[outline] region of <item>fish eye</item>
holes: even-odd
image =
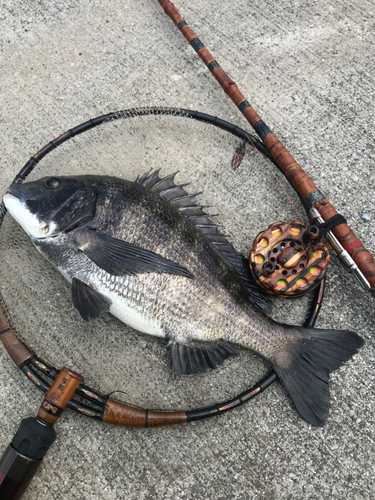
[[[59,183],[59,181],[55,178],[51,178],[47,180],[46,179],[43,183],[43,186],[47,189],[54,189],[58,187]]]

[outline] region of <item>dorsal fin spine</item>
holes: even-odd
[[[137,183],[152,190],[157,193],[175,207],[197,227],[211,244],[213,248],[221,257],[228,267],[240,277],[248,290],[250,302],[264,312],[270,311],[270,299],[259,287],[258,289],[252,280],[250,270],[244,265],[245,260],[241,253],[237,252],[233,246],[219,230],[218,225],[211,221],[204,209],[208,207],[198,205],[191,199],[201,193],[200,192],[190,196],[184,189],[189,183],[178,185],[174,184],[174,178],[177,173],[171,174],[163,178],[158,177],[159,170],[150,173],[149,172],[136,180]],[[183,204],[188,200],[191,200],[188,206]]]

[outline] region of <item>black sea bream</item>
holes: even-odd
[[[171,175],[161,180],[155,172],[132,182],[106,176],[88,176],[45,178],[34,182],[11,186],[4,197],[5,206],[29,235],[34,245],[72,284],[72,302],[81,317],[87,321],[109,311],[125,323],[142,332],[167,339],[172,371],[181,374],[199,373],[212,370],[226,358],[235,353],[233,343],[248,348],[262,355],[269,362],[284,384],[301,416],[314,425],[323,426],[327,418],[329,407],[329,373],[338,368],[362,346],[363,340],[353,332],[310,329],[279,324],[265,316],[269,300],[251,280],[246,261],[219,232],[204,212],[182,188],[175,185]]]

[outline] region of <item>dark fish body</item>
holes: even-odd
[[[251,281],[244,259],[219,232],[203,211],[181,187],[174,184],[173,175],[161,180],[156,172],[133,182],[109,177],[91,176],[46,179],[11,188],[4,199],[8,209],[27,231],[36,247],[72,284],[72,303],[84,320],[93,319],[108,310],[121,320],[142,332],[168,339],[172,370],[178,373],[195,373],[210,370],[234,352],[232,344],[237,344],[255,351],[267,359],[284,383],[301,415],[313,425],[323,425],[328,415],[329,401],[328,374],[350,358],[362,344],[362,340],[353,332],[307,329],[282,325],[271,320],[262,313],[268,308],[268,300]],[[38,229],[29,225],[37,223]],[[27,211],[26,218],[21,210]]]
[[[114,276],[104,271],[77,248],[83,227],[51,238],[32,240],[39,251],[65,275],[79,279],[102,293],[106,290],[123,298],[134,309],[163,331],[163,337],[183,343],[194,340],[209,341],[224,339],[237,343],[247,344],[249,321],[254,322],[254,329],[258,330],[259,323],[268,323],[267,319],[255,310],[248,301],[246,288],[235,273],[226,266],[201,232],[189,220],[158,194],[138,184],[126,181],[100,178],[95,216],[90,222],[90,227],[116,238],[152,251],[187,268],[194,275],[194,279],[163,273],[149,273],[121,276]],[[119,307],[116,315],[122,315]]]

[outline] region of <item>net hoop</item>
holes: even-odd
[[[195,410],[159,412],[128,405],[118,402],[81,383],[76,390],[76,395],[80,396],[96,406],[88,406],[73,398],[68,404],[69,408],[87,417],[119,425],[134,425],[142,427],[173,424],[199,420],[217,415],[233,409],[249,401],[262,392],[277,379],[277,375],[272,371],[249,389],[228,401]],[[12,184],[19,184],[23,182],[45,156],[62,144],[76,136],[110,121],[142,116],[161,115],[175,116],[198,120],[220,128],[232,134],[259,151],[263,157],[275,165],[293,187],[264,145],[258,139],[242,129],[226,121],[208,114],[179,108],[159,107],[147,107],[123,110],[99,116],[83,123],[58,136],[33,155],[16,176]],[[46,379],[55,380],[60,370],[45,362],[31,351],[31,355],[17,366],[43,393],[47,392],[53,383]],[[303,324],[304,327],[313,327],[320,311],[324,294],[325,278],[315,290],[314,295],[308,311],[307,318]],[[111,403],[118,405],[123,409],[123,417],[114,422],[105,418],[106,409]],[[140,425],[135,424],[134,418],[129,420],[129,412],[143,412],[143,416],[140,420]],[[0,294],[0,313],[2,309],[7,322],[11,324],[3,299]],[[6,213],[6,207],[1,202],[0,209],[0,230]],[[0,332],[0,339],[8,331],[11,327]],[[159,414],[160,418],[150,420],[150,416]],[[20,344],[24,345],[13,330],[13,334]],[[173,415],[180,415],[174,419]],[[3,341],[9,354],[9,350]]]

